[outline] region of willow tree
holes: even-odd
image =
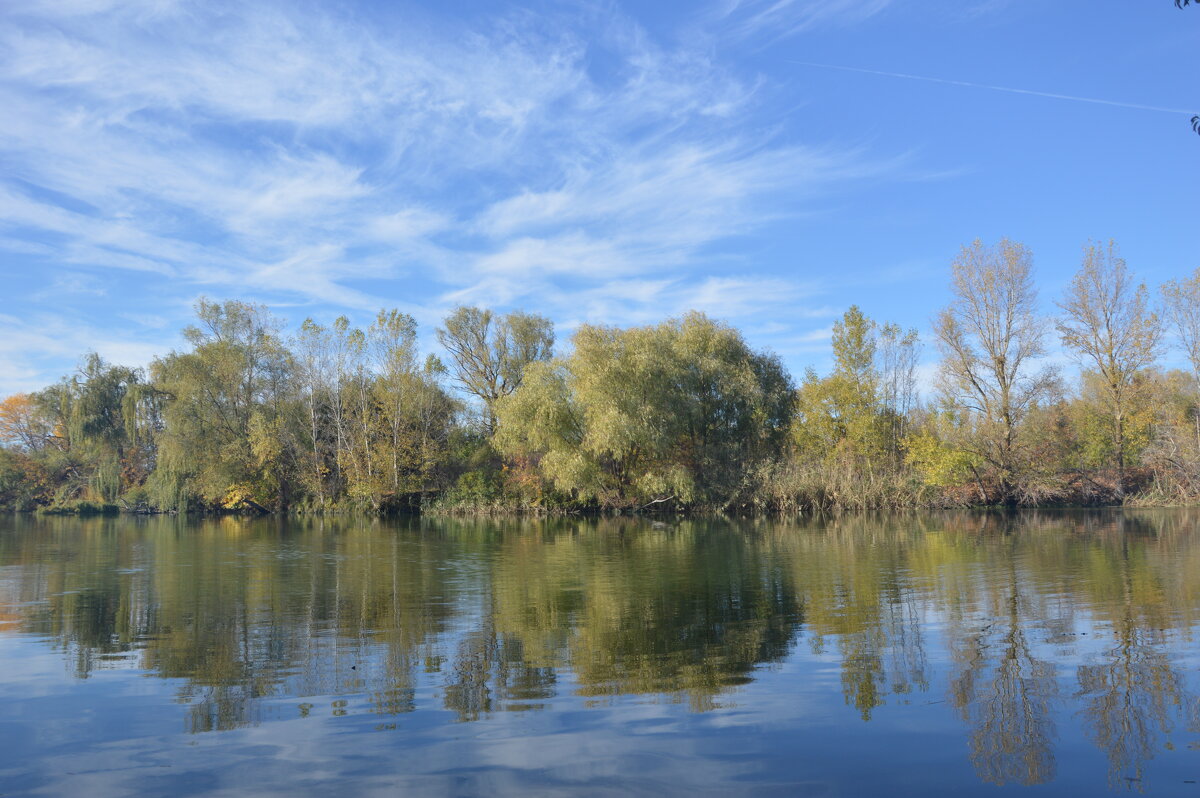
[[[1111,420],[1113,454],[1117,470],[1117,495],[1124,499],[1128,445],[1126,429],[1135,394],[1137,377],[1154,362],[1160,350],[1162,327],[1159,318],[1150,306],[1146,286],[1135,282],[1115,244],[1110,241],[1107,246],[1090,244],[1085,247],[1082,265],[1058,305],[1063,313],[1057,324],[1064,345],[1098,373],[1101,379],[1103,411]]]
[[[696,312],[657,325],[627,329],[586,325],[576,332],[570,357],[529,366],[522,387],[497,403],[497,445],[506,455],[534,457],[543,476],[561,490],[610,506],[640,506],[663,503],[728,505],[748,487],[747,476],[761,460],[779,453],[785,442],[794,401],[791,382],[776,356],[751,350],[738,331]]]
[[[951,303],[935,318],[934,331],[941,356],[940,387],[945,399],[969,420],[969,430],[962,447],[991,467],[1001,503],[1016,502],[1019,476],[1025,465],[1021,426],[1028,413],[1048,392],[1053,383],[1049,372],[1034,373],[1032,360],[1044,354],[1045,322],[1037,312],[1037,293],[1032,280],[1032,255],[1024,245],[1003,238],[995,247],[988,247],[978,240],[963,248],[952,264]]]
[[[501,316],[494,315],[491,311],[474,307],[458,307],[445,319],[443,327],[436,331],[437,339],[450,356],[452,375],[466,391],[480,400],[483,406],[485,430],[491,435],[496,429],[496,402],[516,390],[521,384],[526,367],[531,363],[549,360],[552,355],[554,340],[553,323],[545,317],[518,311]]]
[[[286,506],[294,476],[294,447],[286,435],[285,415],[294,364],[280,337],[281,323],[263,306],[234,301],[215,303],[202,299],[196,304],[197,324],[182,331],[191,351],[173,352],[151,363],[154,385],[168,397],[163,410],[165,428],[160,438],[160,464],[155,476],[156,497],[160,504],[179,505],[191,494],[211,504]]]
[[[48,467],[62,482],[61,499],[74,498],[80,494],[112,503],[127,488],[141,483],[154,466],[153,431],[158,428],[156,396],[146,384],[142,370],[110,364],[96,353],[89,353],[82,360],[76,373],[36,394],[33,399],[40,427],[48,431],[42,449]]]

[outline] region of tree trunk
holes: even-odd
[[[1118,410],[1115,415],[1116,425],[1116,432],[1115,439],[1117,462],[1117,498],[1123,505],[1125,498],[1126,481],[1125,474],[1125,454],[1124,421],[1122,410]]]

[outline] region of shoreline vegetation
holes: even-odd
[[[737,329],[696,312],[638,328],[582,324],[556,355],[553,323],[534,314],[459,307],[435,330],[443,357],[419,352],[415,319],[396,310],[382,311],[367,329],[354,328],[344,316],[326,326],[308,318],[292,335],[264,306],[235,301],[196,303],[196,323],[182,331],[187,347],[155,359],[146,370],[113,365],[89,353],[75,373],[40,391],[0,400],[0,509],[58,514],[250,513],[341,514],[420,512],[442,515],[661,513],[789,514],[808,511],[1013,506],[1194,504],[1200,497],[1200,271],[1152,293],[1135,279],[1113,243],[1086,245],[1079,270],[1049,316],[1040,313],[1030,251],[1018,242],[966,245],[951,265],[951,302],[933,318],[932,344],[939,357],[934,389],[919,397],[917,372],[924,346],[915,331],[873,321],[853,305],[832,327],[832,372],[792,377],[775,354],[752,349]],[[1070,379],[1047,363],[1047,348],[1056,338],[1080,367]],[[1166,369],[1159,363],[1172,347],[1183,352],[1189,370]]]

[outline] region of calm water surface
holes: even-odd
[[[371,795],[740,794],[797,796],[1135,793],[1200,796],[1200,514],[1186,510],[843,517],[821,521],[732,523],[707,521],[404,522],[139,519],[40,519],[0,515],[0,793],[4,795]]]

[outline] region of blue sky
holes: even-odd
[[[1190,111],[1200,111],[1200,8],[1176,9],[1170,0],[742,0],[504,4],[496,1],[219,3],[215,0],[30,0],[0,8],[0,334],[0,395],[40,387],[69,372],[85,350],[134,366],[176,347],[197,296],[262,301],[294,326],[308,316],[327,321],[342,313],[365,325],[380,307],[399,307],[418,318],[427,341],[445,310],[461,303],[534,310],[554,318],[564,340],[579,322],[639,324],[696,308],[739,325],[753,344],[778,351],[795,373],[827,366],[829,325],[852,302],[874,317],[922,329],[946,298],[948,264],[963,243],[1009,236],[1033,248],[1046,310],[1066,283],[1087,240],[1116,238],[1131,266],[1152,285],[1200,268],[1200,139],[1188,127]]]

